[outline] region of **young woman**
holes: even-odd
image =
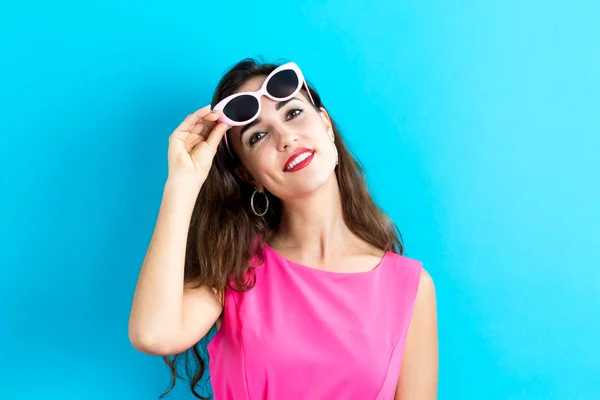
[[[358,399],[363,400],[436,399],[438,362],[436,302],[433,281],[419,261],[403,256],[403,243],[395,225],[373,201],[367,189],[362,168],[346,147],[341,135],[314,88],[308,85],[296,63],[276,65],[246,59],[233,66],[220,80],[211,104],[188,116],[169,138],[168,175],[156,226],[136,286],[129,323],[129,340],[141,352],[164,356],[173,373],[171,389],[175,382],[175,360],[168,357],[193,351],[199,365],[189,386],[198,398],[195,387],[206,369],[196,345],[216,325],[217,331],[208,348],[211,381],[215,399],[310,399]],[[355,130],[369,132],[368,116],[361,118],[358,109]]]

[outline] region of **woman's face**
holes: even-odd
[[[261,97],[261,112],[258,118],[250,124],[231,128],[228,132],[228,140],[244,166],[235,169],[239,176],[253,184],[260,190],[264,186],[273,194],[283,200],[305,196],[319,188],[330,178],[335,167],[336,151],[333,141],[333,131],[329,116],[323,107],[320,112],[316,111],[309,99],[300,91],[292,100],[284,102],[276,102],[265,96]],[[286,171],[285,167],[293,154],[300,148],[307,148],[314,152],[312,159],[308,165],[296,171]],[[266,76],[256,76],[245,83],[237,92],[259,90]]]

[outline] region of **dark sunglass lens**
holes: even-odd
[[[256,113],[258,110],[258,102],[255,97],[244,95],[235,98],[228,103],[223,110],[223,114],[228,118],[234,121],[242,122],[248,120],[256,115]]]
[[[267,85],[267,90],[270,95],[274,97],[280,98],[284,98],[292,94],[298,87],[299,82],[297,73],[291,69],[281,71],[272,76]]]
[[[258,102],[256,98],[252,96],[246,95],[241,96],[237,97],[228,102],[223,111],[224,115],[230,119],[234,121],[238,121],[240,122],[245,121],[253,117],[256,113],[258,109]]]

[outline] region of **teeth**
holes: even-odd
[[[313,153],[311,152],[305,152],[296,157],[286,168],[286,170],[290,170],[291,169],[299,163],[306,159],[307,158]]]

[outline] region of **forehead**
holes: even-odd
[[[256,91],[260,89],[266,78],[266,76],[264,75],[258,75],[260,76],[255,76],[249,79],[239,88],[235,91],[235,93],[252,91]]]

